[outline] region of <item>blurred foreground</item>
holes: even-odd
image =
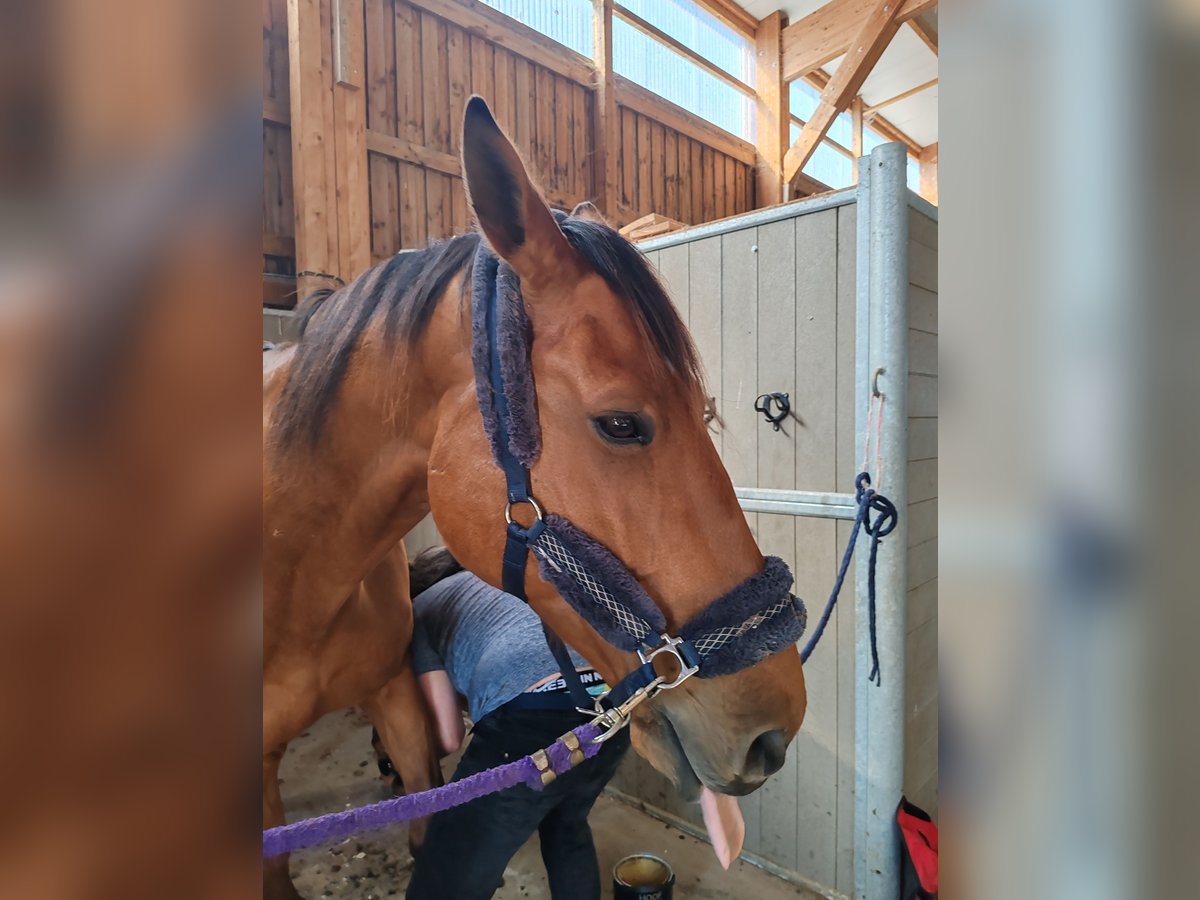
[[[242,3],[81,2],[5,5],[0,40],[0,534],[0,896],[27,898],[243,897],[258,894],[260,424],[259,411],[261,153],[258,10]],[[948,3],[941,20],[942,381],[941,502],[942,856],[946,897],[1118,898],[1194,895],[1187,867],[1199,845],[1196,641],[1200,631],[1195,461],[1200,454],[1200,236],[1197,173],[1200,16],[1195,3],[1053,2]]]

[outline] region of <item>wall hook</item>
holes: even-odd
[[[789,394],[782,392],[771,392],[760,395],[755,402],[755,410],[763,413],[765,418],[777,432],[781,430],[781,423],[791,412]],[[776,411],[771,411],[774,403]]]

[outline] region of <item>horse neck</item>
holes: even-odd
[[[399,339],[386,340],[381,322],[366,331],[324,427],[322,440],[314,447],[270,454],[265,467],[264,536],[268,566],[274,561],[300,583],[314,579],[322,583],[322,590],[355,586],[429,510],[427,471],[440,397],[471,379],[469,323],[461,320],[453,302],[443,302],[418,343],[410,348]],[[275,377],[280,385],[286,377],[286,363]],[[452,284],[446,294],[457,296],[457,284]]]

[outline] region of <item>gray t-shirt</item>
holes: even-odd
[[[477,721],[560,669],[547,645],[540,618],[526,603],[488,584],[469,572],[460,572],[436,583],[414,599],[415,623],[412,646],[413,665],[418,674],[445,669],[456,690],[467,699],[472,720]],[[570,654],[590,691],[597,694],[605,687],[583,658],[572,650]],[[561,677],[540,687],[539,691],[563,686]]]

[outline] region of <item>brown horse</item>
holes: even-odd
[[[704,423],[705,400],[695,350],[677,313],[643,257],[586,205],[558,224],[482,100],[474,97],[467,106],[462,144],[465,183],[479,231],[384,261],[329,297],[312,313],[301,341],[268,377],[265,400],[264,810],[267,825],[282,819],[274,775],[285,744],[326,709],[365,702],[399,766],[405,713],[389,705],[399,695],[413,709],[411,681],[400,663],[412,624],[401,538],[430,510],[449,549],[467,569],[500,586],[506,497],[504,476],[493,462],[476,397],[469,292],[473,256],[482,238],[518,275],[533,334],[531,358],[542,450],[531,472],[534,492],[545,508],[562,513],[617,554],[659,606],[673,631],[713,600],[762,569],[764,563]],[[635,748],[693,800],[703,784],[722,794],[748,794],[779,768],[805,711],[806,696],[798,652],[791,646],[733,675],[691,680],[638,709],[632,727]],[[613,684],[637,665],[637,658],[608,644],[529,567],[529,601],[543,619]],[[428,726],[417,719],[409,746],[433,746]],[[640,439],[613,441],[613,431],[632,428]]]

